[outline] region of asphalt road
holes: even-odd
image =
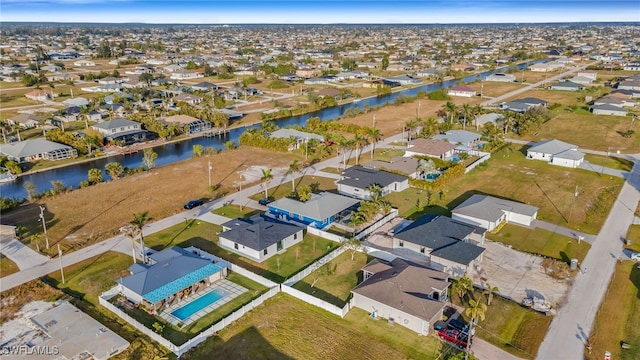
[[[635,156],[636,160],[633,170],[623,187],[604,224],[581,267],[583,271],[577,275],[574,283],[569,293],[566,305],[559,309],[538,352],[537,359],[544,360],[552,359],[573,360],[584,360],[584,347],[592,328],[595,316],[606,292],[618,258],[627,256],[623,253],[623,243],[628,227],[634,222],[634,212],[640,200],[640,154]]]

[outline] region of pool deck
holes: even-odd
[[[228,280],[224,279],[213,284],[207,288],[178,302],[163,310],[159,315],[168,322],[176,326],[181,323],[182,327],[188,325],[210,313],[225,304],[231,301],[248,290],[247,289]],[[182,320],[172,315],[172,312],[198,299],[206,294],[217,289],[223,289],[227,294],[223,298],[209,305],[185,319]]]

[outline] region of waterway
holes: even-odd
[[[0,184],[0,196],[7,197],[25,198],[27,194],[23,184],[30,182],[36,185],[38,192],[43,192],[52,188],[51,182],[61,180],[68,187],[78,188],[81,181],[86,180],[88,171],[93,168],[103,169],[107,163],[115,161],[121,163],[123,167],[136,168],[142,166],[142,151],[134,154],[124,155],[118,155],[70,165],[21,176],[15,182]],[[415,96],[419,91],[429,92],[454,85],[459,82],[468,83],[483,79],[492,73],[503,72],[511,68],[523,69],[533,64],[546,61],[546,58],[475,74],[462,78],[424,85],[400,91],[381,97],[372,97],[363,99],[357,103],[350,103],[298,116],[273,121],[276,125],[282,128],[297,125],[304,126],[309,118],[318,117],[323,121],[335,119],[343,115],[347,109],[357,107],[362,110],[366,104],[372,107],[383,105],[387,102],[392,102],[399,96]],[[230,140],[237,143],[241,134],[249,128],[259,128],[262,124],[256,124],[231,130],[226,136],[209,138],[201,137],[190,138],[183,141],[164,144],[153,149],[158,155],[155,166],[162,166],[191,158],[193,146],[198,145],[220,149],[224,148],[224,143]],[[109,176],[105,173],[104,178],[109,180]]]

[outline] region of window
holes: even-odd
[[[421,247],[420,249],[420,253],[425,254],[425,247]]]
[[[265,248],[263,251],[263,255],[267,255],[268,253],[268,248]]]
[[[296,240],[297,240],[297,235],[299,234],[295,233],[293,236],[293,239]]]
[[[234,247],[237,251],[239,248],[238,243],[234,243]]]
[[[402,247],[404,247],[404,241],[402,240],[399,241],[399,246]]]

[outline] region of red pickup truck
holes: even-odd
[[[461,349],[465,349],[467,346],[467,341],[468,337],[466,333],[462,333],[458,330],[449,328],[450,329],[443,329],[438,332],[438,336],[442,339],[453,344]]]

